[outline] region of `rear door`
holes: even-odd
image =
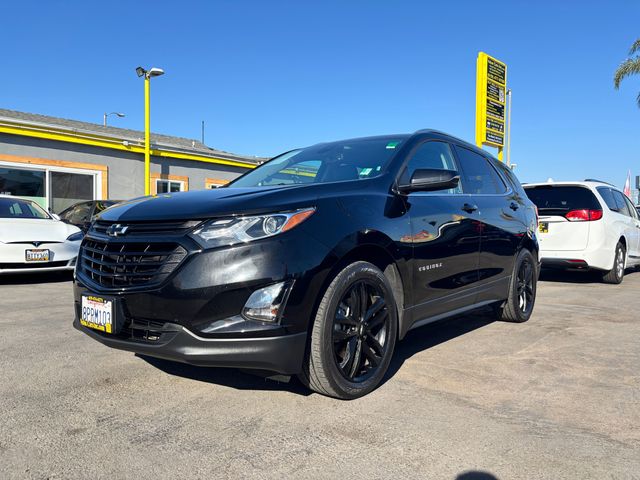
[[[610,189],[617,206],[617,211],[621,216],[620,220],[624,225],[624,232],[627,243],[628,255],[634,257],[638,257],[638,230],[636,226],[635,215],[636,214],[635,209],[623,193],[614,189]]]
[[[630,256],[634,257],[634,261],[640,258],[640,217],[635,207],[629,198],[625,195],[623,195],[623,199],[624,199],[627,205],[630,215],[633,234],[632,235],[636,238],[635,245],[635,249],[630,249]]]
[[[539,230],[538,237],[541,251],[572,251],[585,249],[588,243],[591,219],[602,218],[602,207],[594,194],[589,188],[577,185],[551,185],[525,186],[525,190],[528,196],[538,207],[539,217]],[[582,217],[582,221],[577,221]]]
[[[480,291],[476,302],[503,298],[507,295],[509,282],[512,273],[516,252],[528,228],[522,218],[524,204],[505,182],[487,158],[463,146],[456,145],[456,151],[463,174],[462,178],[465,192],[470,194],[477,209],[477,227],[481,234],[479,264],[478,270]]]

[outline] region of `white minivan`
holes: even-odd
[[[623,281],[625,268],[640,265],[640,218],[631,201],[615,186],[596,180],[587,180],[578,182],[550,182],[524,185],[526,193],[538,208],[539,222],[538,235],[542,267],[577,269],[593,269],[602,271],[604,282],[617,284]]]

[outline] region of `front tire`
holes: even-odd
[[[526,249],[522,249],[516,258],[514,269],[509,289],[509,295],[506,301],[497,308],[497,314],[499,320],[518,323],[526,322],[532,314],[536,296],[538,275],[536,262],[532,254]]]
[[[604,283],[614,284],[618,284],[622,283],[624,277],[624,273],[626,264],[626,250],[624,246],[620,241],[616,246],[613,269],[607,272],[603,275],[602,279]]]
[[[359,261],[348,266],[338,273],[325,292],[318,308],[312,328],[309,347],[300,378],[303,383],[316,392],[339,399],[353,399],[363,396],[375,389],[381,382],[389,366],[393,353],[397,336],[397,310],[391,287],[383,272],[370,263]]]

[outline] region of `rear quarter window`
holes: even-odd
[[[601,206],[592,191],[587,188],[578,186],[567,186],[546,185],[542,186],[525,187],[525,192],[530,199],[538,208],[539,214],[554,215],[563,215],[572,210],[593,209],[601,209]]]
[[[511,169],[501,162],[493,160],[492,163],[502,176],[506,180],[513,190],[524,196],[527,196],[522,185],[515,174]]]
[[[611,189],[607,187],[597,187],[598,192],[603,199],[607,206],[611,211],[619,212],[619,208],[613,196]]]

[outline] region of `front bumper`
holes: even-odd
[[[74,269],[81,241],[66,241],[57,243],[47,242],[41,244],[37,247],[30,243],[18,243],[0,244],[0,274],[27,273],[58,271],[70,270]],[[48,249],[50,254],[50,260],[47,262],[25,262],[26,250],[33,249],[42,249]]]
[[[197,365],[260,369],[286,374],[300,373],[303,361],[308,330],[318,294],[329,270],[323,263],[328,249],[298,228],[281,237],[213,250],[202,250],[187,239],[178,240],[188,253],[176,268],[162,283],[122,288],[107,288],[92,281],[84,269],[83,252],[76,273],[74,285],[75,309],[75,327],[107,346],[165,359]],[[243,320],[241,312],[251,294],[256,290],[282,281],[290,288],[279,321],[274,323]],[[96,295],[116,300],[118,330],[116,334],[106,334],[81,326],[78,321],[83,295]],[[121,241],[134,241],[132,236]]]
[[[203,338],[178,325],[174,334],[170,336],[168,341],[156,344],[152,344],[120,339],[81,326],[76,316],[74,327],[107,346],[140,354],[200,366],[209,366],[243,368],[271,371],[286,375],[292,375],[300,372],[302,360],[306,345],[306,333],[301,333],[270,337],[242,338]]]

